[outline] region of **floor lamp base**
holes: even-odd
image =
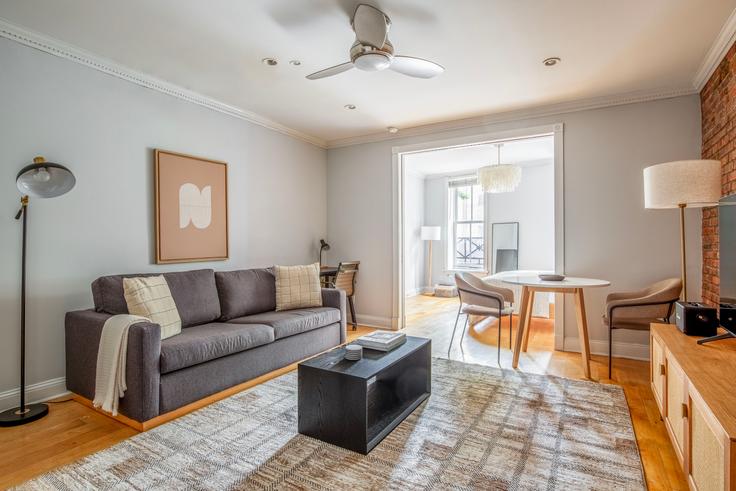
[[[49,411],[47,404],[28,404],[23,411],[18,407],[6,410],[0,413],[0,427],[8,427],[21,425],[35,421],[47,415]]]

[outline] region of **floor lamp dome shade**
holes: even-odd
[[[721,197],[721,163],[717,160],[683,160],[649,166],[643,170],[644,188],[644,204],[647,209],[666,209],[679,208],[680,228],[682,295],[683,300],[687,302],[687,277],[685,227],[685,215],[684,211],[686,207],[693,207],[697,208],[717,205]]]
[[[20,209],[15,216],[16,220],[22,220],[21,274],[20,297],[20,371],[19,406],[0,412],[0,427],[6,427],[26,424],[44,417],[49,411],[47,404],[37,403],[27,404],[26,395],[26,283],[27,227],[29,208],[29,197],[40,198],[51,198],[63,195],[71,190],[76,182],[74,175],[69,169],[62,165],[45,161],[42,157],[35,157],[32,164],[22,167],[16,178],[16,184],[18,189],[22,194]]]
[[[644,194],[645,208],[654,209],[678,208],[682,205],[689,207],[704,207],[717,205],[721,197],[721,163],[717,160],[684,160],[659,164],[645,168],[643,172],[644,180]]]
[[[36,157],[33,163],[26,166],[21,169],[16,178],[16,185],[21,193],[36,198],[51,198],[60,196],[68,192],[74,187],[76,180],[72,172],[66,167],[60,164],[45,161],[44,157]]]

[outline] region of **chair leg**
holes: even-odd
[[[502,317],[503,317],[499,312],[498,328],[498,332],[497,351],[497,362],[499,366],[500,367],[501,367],[500,360],[500,347],[501,341],[502,321]]]
[[[466,317],[464,325],[462,332],[460,342],[460,346],[462,352],[463,350],[462,344],[464,337],[465,333],[467,329],[469,322],[469,314],[466,314]]]
[[[613,328],[609,327],[609,333],[608,339],[609,337],[608,348],[608,378],[611,379],[612,377],[612,332]]]
[[[456,319],[452,333],[450,342],[448,348],[447,354],[448,358],[449,358],[452,346],[452,345],[457,327],[457,325],[461,311],[462,307],[462,303],[458,310],[457,314]]]
[[[512,349],[512,329],[513,317],[513,313],[512,311],[509,315],[509,349]]]
[[[354,305],[353,296],[349,296],[348,299],[352,320],[353,331],[357,330],[357,324],[355,310]]]

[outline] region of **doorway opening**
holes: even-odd
[[[502,366],[510,366],[512,353],[510,347],[518,325],[520,288],[503,282],[504,277],[513,274],[564,271],[562,211],[562,124],[546,127],[394,149],[395,180],[394,283],[395,327],[409,334],[433,339],[433,354],[478,363],[496,363],[498,346]],[[545,294],[535,299],[529,347],[543,367],[554,349],[561,349],[564,338],[564,304],[557,294]],[[460,303],[456,286],[456,275],[472,275],[491,285],[512,290],[513,301],[509,302],[499,327],[498,316],[491,317],[458,315]],[[479,176],[479,168],[498,165],[508,166],[490,182]]]

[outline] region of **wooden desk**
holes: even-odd
[[[334,276],[336,275],[338,271],[338,267],[334,266],[321,266],[320,273],[319,272],[320,277],[329,277]]]
[[[672,324],[652,324],[650,332],[650,371],[651,387],[671,441],[691,488],[696,490],[727,489],[736,489],[736,392],[734,388],[733,375],[736,371],[736,339],[728,339],[697,346],[698,337],[684,335]]]
[[[522,293],[519,328],[514,348],[512,365],[513,369],[518,367],[519,356],[521,351],[527,351],[530,323],[535,292],[573,294],[575,299],[576,311],[582,359],[585,377],[590,378],[590,367],[589,363],[590,355],[589,342],[583,290],[585,288],[610,286],[610,282],[598,279],[568,277],[561,281],[543,281],[538,276],[526,275],[510,275],[499,279],[505,283],[522,286]]]
[[[321,266],[319,274],[322,286],[325,287],[334,282],[336,276],[339,268],[335,266]]]

